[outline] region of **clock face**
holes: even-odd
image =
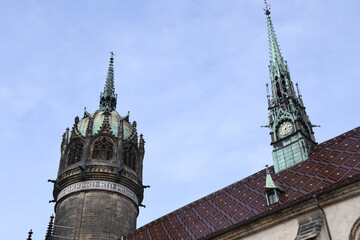
[[[292,122],[288,121],[284,121],[286,122],[281,123],[278,129],[278,134],[281,136],[286,136],[292,132],[293,130],[293,126]]]

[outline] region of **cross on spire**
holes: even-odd
[[[266,15],[270,15],[271,11],[270,13],[270,7],[271,9],[270,4],[268,4],[266,0],[264,0],[265,6],[264,10]]]
[[[28,236],[27,240],[32,240],[32,235],[33,233],[31,228],[29,232],[28,231]]]

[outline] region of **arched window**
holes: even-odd
[[[83,143],[80,141],[75,141],[75,142],[71,144],[68,154],[68,157],[66,167],[75,163],[81,161],[82,154],[83,150]]]
[[[349,240],[360,240],[360,218],[358,218],[353,225],[351,231],[350,230]]]
[[[131,145],[127,145],[126,147],[125,145],[123,156],[123,161],[124,165],[128,166],[129,167],[135,171],[136,169],[136,153],[132,146]]]
[[[114,158],[114,145],[112,141],[107,137],[100,137],[93,143],[92,154],[92,159],[107,160],[113,160]]]

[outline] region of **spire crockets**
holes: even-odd
[[[105,85],[104,90],[104,92],[100,94],[100,108],[111,111],[115,109],[116,107],[117,98],[117,94],[115,94],[114,81],[114,71],[113,67],[114,53],[110,52],[111,54],[109,66]]]
[[[280,100],[289,96],[295,97],[294,88],[290,78],[290,74],[288,69],[287,62],[283,58],[280,49],[272,22],[270,14],[270,5],[264,0],[265,4],[265,13],[267,16],[267,24],[269,41],[270,55],[270,62],[269,69],[272,87],[273,99],[275,102],[279,102]]]

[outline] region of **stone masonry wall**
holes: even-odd
[[[133,231],[136,229],[136,220],[138,213],[138,209],[134,203],[129,199],[119,194],[105,191],[92,191],[75,193],[65,197],[56,206],[56,214],[54,232],[54,239],[64,239],[55,236],[64,237],[75,240],[85,240],[89,239],[106,240],[114,240],[119,238],[124,235]]]
[[[340,189],[334,192],[321,197],[322,201],[320,201],[326,214],[329,228],[327,229],[324,221],[320,233],[314,240],[329,240],[328,231],[329,229],[333,240],[353,240],[353,238],[349,237],[354,227],[354,223],[360,223],[360,184],[357,184],[347,189]],[[265,218],[251,226],[247,226],[237,229],[212,239],[231,240],[275,240],[296,239],[300,223],[305,219],[313,219],[313,216],[322,214],[320,210],[315,204],[315,200],[309,200],[307,207],[312,205],[314,210],[308,211],[305,207],[305,203],[300,205],[304,205],[304,209],[300,207],[299,209],[291,208],[285,212],[289,214],[294,214],[294,216],[279,223],[271,223],[276,221],[278,217],[283,218],[284,214],[269,216],[265,221]],[[261,229],[253,229],[259,227],[261,224]],[[244,236],[242,236],[245,232],[249,233]],[[348,198],[349,195],[353,195]],[[336,200],[332,202],[335,198]]]

